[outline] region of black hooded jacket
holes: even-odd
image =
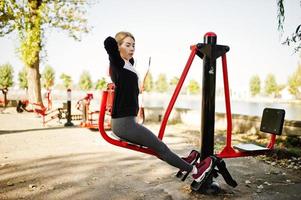
[[[112,118],[117,118],[131,116],[137,116],[138,110],[139,109],[138,98],[139,93],[138,78],[137,72],[133,69],[134,59],[130,59],[130,61],[126,62],[121,58],[117,43],[115,39],[111,37],[105,38],[104,45],[106,50],[109,56],[110,66],[110,75],[112,80],[115,85],[115,90],[112,114]]]

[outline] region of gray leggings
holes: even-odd
[[[123,117],[121,118],[116,118],[112,119],[112,129],[115,135],[116,135],[120,138],[139,145],[145,146],[153,150],[158,154],[159,158],[163,160],[169,164],[180,169],[184,171],[191,171],[193,166],[182,159],[174,153],[160,140],[149,130],[136,122],[136,117]]]

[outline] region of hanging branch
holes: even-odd
[[[294,33],[293,33],[285,39],[282,43],[283,45],[292,46],[293,46],[295,54],[301,50],[301,24],[299,25],[298,25]],[[283,35],[284,31],[285,14],[284,3],[283,5],[284,0],[279,0],[277,1],[278,11],[277,17],[278,23],[278,31],[279,31],[281,36]],[[300,2],[300,8],[301,6],[301,0]]]

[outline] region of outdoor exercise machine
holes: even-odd
[[[5,108],[6,108],[7,104],[7,97],[8,89],[7,88],[3,88],[1,89],[0,89],[2,92],[3,96],[3,100],[0,99],[0,105]]]
[[[45,107],[42,103],[33,103],[28,101],[30,100],[19,100],[17,105],[16,110],[18,113],[22,113],[23,111],[36,113],[37,115],[42,117],[42,121],[43,125],[54,119],[58,118],[60,123],[60,120],[65,118],[66,108],[66,107],[59,108],[52,110],[49,109],[49,107]],[[46,119],[46,116],[50,116],[49,119]],[[50,105],[49,103],[48,101],[48,105]]]
[[[164,115],[159,132],[158,137],[162,141],[168,119],[186,77],[195,56],[196,55],[203,60],[202,98],[201,109],[201,141],[200,158],[201,160],[209,156],[213,157],[213,168],[207,178],[200,182],[191,182],[191,190],[206,193],[216,193],[220,191],[219,185],[212,180],[220,174],[225,179],[226,183],[233,187],[237,186],[236,182],[232,177],[227,169],[223,158],[232,158],[246,156],[260,155],[272,150],[274,146],[276,134],[281,134],[284,120],[285,111],[280,109],[274,109],[268,108],[264,110],[260,130],[272,134],[271,141],[265,148],[255,145],[240,145],[233,148],[231,143],[232,127],[232,121],[228,79],[226,53],[231,49],[227,46],[216,44],[217,38],[216,33],[209,32],[204,35],[204,43],[200,43],[191,46],[191,52],[187,62]],[[220,153],[214,154],[214,132],[215,110],[216,67],[216,58],[222,57],[222,65],[226,108],[227,124],[227,136],[226,147]],[[124,141],[116,136],[113,137],[107,134],[103,126],[105,113],[112,110],[112,103],[114,95],[114,91],[102,91],[102,96],[99,119],[99,130],[103,138],[108,142],[117,146],[157,156],[155,152],[151,149]],[[178,172],[177,177],[182,178],[183,182],[189,173],[184,174]],[[238,152],[233,149],[236,148]]]
[[[91,111],[90,106],[91,102],[93,98],[93,94],[91,93],[87,93],[85,97],[79,100],[76,104],[76,108],[82,112],[82,121],[80,124],[81,127],[88,128],[92,130],[97,129],[98,129],[98,122],[96,118],[96,114],[97,116],[99,115],[99,111]]]
[[[66,107],[64,103],[63,106],[64,107],[51,110],[49,111],[43,104],[39,103],[31,103],[27,100],[19,100],[17,105],[16,110],[19,113],[21,113],[25,111],[28,112],[33,112],[42,117],[42,121],[43,125],[44,125],[51,121],[55,119],[58,119],[59,124],[60,122],[60,120],[66,118]],[[46,119],[46,116],[50,116],[49,119]]]
[[[214,176],[216,178],[221,173],[227,184],[233,187],[237,187],[237,184],[228,171],[225,163],[222,158],[231,158],[247,156],[261,155],[271,151],[274,147],[276,135],[280,135],[282,133],[285,111],[281,109],[268,108],[264,109],[261,122],[260,129],[263,132],[272,134],[269,144],[265,148],[254,144],[240,144],[232,147],[231,141],[232,131],[232,119],[229,88],[226,53],[231,49],[227,46],[216,44],[217,38],[216,34],[212,32],[209,32],[204,35],[204,43],[200,43],[192,47],[192,54],[197,55],[203,60],[202,94],[201,113],[201,141],[200,158],[201,160],[209,156],[212,156],[214,163],[214,168],[208,178],[200,182],[193,181],[190,188],[195,191],[199,191],[205,193],[217,193],[220,189],[218,184],[212,180]],[[214,137],[215,115],[215,100],[216,78],[216,59],[220,57],[222,58],[222,66],[224,85],[225,102],[226,110],[227,130],[226,145],[220,153],[214,154]],[[185,175],[181,180],[185,180]],[[194,49],[198,49],[195,52]]]
[[[59,120],[66,119],[67,121],[64,126],[73,126],[72,120],[81,120],[83,116],[79,115],[72,115],[71,112],[71,91],[69,88],[67,91],[67,102],[62,104],[64,105],[63,106],[59,108],[53,109],[49,109],[52,108],[52,102],[51,98],[47,98],[47,105],[49,106],[45,107],[42,103],[33,103],[28,101],[30,100],[19,100],[17,105],[16,110],[18,113],[22,113],[23,111],[36,113],[38,116],[42,117],[42,122],[44,127],[48,122],[49,122],[55,119],[58,119],[59,124],[60,123],[62,122]],[[49,97],[49,94],[47,94],[46,97]]]
[[[47,107],[42,104],[43,103],[30,102],[30,101],[26,99],[27,100],[19,100],[17,105],[16,110],[18,113],[22,113],[23,111],[30,112],[34,112],[40,115],[45,115],[48,110],[49,112],[52,108],[52,98],[51,91],[49,88],[44,95],[47,101]],[[30,107],[32,108],[29,108]]]

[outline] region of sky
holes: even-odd
[[[165,73],[168,79],[180,76],[190,54],[190,46],[199,43],[203,43],[203,37],[206,32],[215,32],[217,36],[217,44],[230,46],[230,50],[227,54],[229,80],[230,88],[237,90],[248,90],[250,77],[257,74],[263,83],[268,73],[274,73],[277,83],[286,83],[289,75],[293,73],[301,61],[300,54],[294,53],[293,48],[281,44],[285,37],[291,34],[301,22],[301,11],[300,0],[293,0],[285,1],[285,31],[282,39],[277,28],[277,5],[276,0],[184,0],[155,0],[149,1],[143,0],[94,0],[95,4],[88,8],[89,24],[92,28],[88,34],[84,34],[81,42],[75,41],[64,32],[53,29],[47,31],[46,38],[46,48],[47,56],[41,64],[40,69],[42,73],[44,66],[49,65],[55,69],[57,83],[62,72],[71,75],[74,82],[78,82],[81,73],[85,70],[90,73],[93,81],[107,76],[108,57],[103,47],[103,41],[108,36],[113,36],[120,31],[130,31],[136,38],[136,51],[134,57],[137,63],[137,68],[142,76],[148,68],[148,57],[152,58],[150,70],[155,79],[160,73]],[[11,34],[0,38],[0,64],[10,63],[14,68],[16,80],[18,72],[22,69],[23,65],[16,50],[19,44],[16,34]],[[202,77],[202,60],[196,56],[187,78],[189,80],[194,79],[201,83]],[[223,82],[222,78],[221,59],[217,59],[217,85],[221,86]]]

